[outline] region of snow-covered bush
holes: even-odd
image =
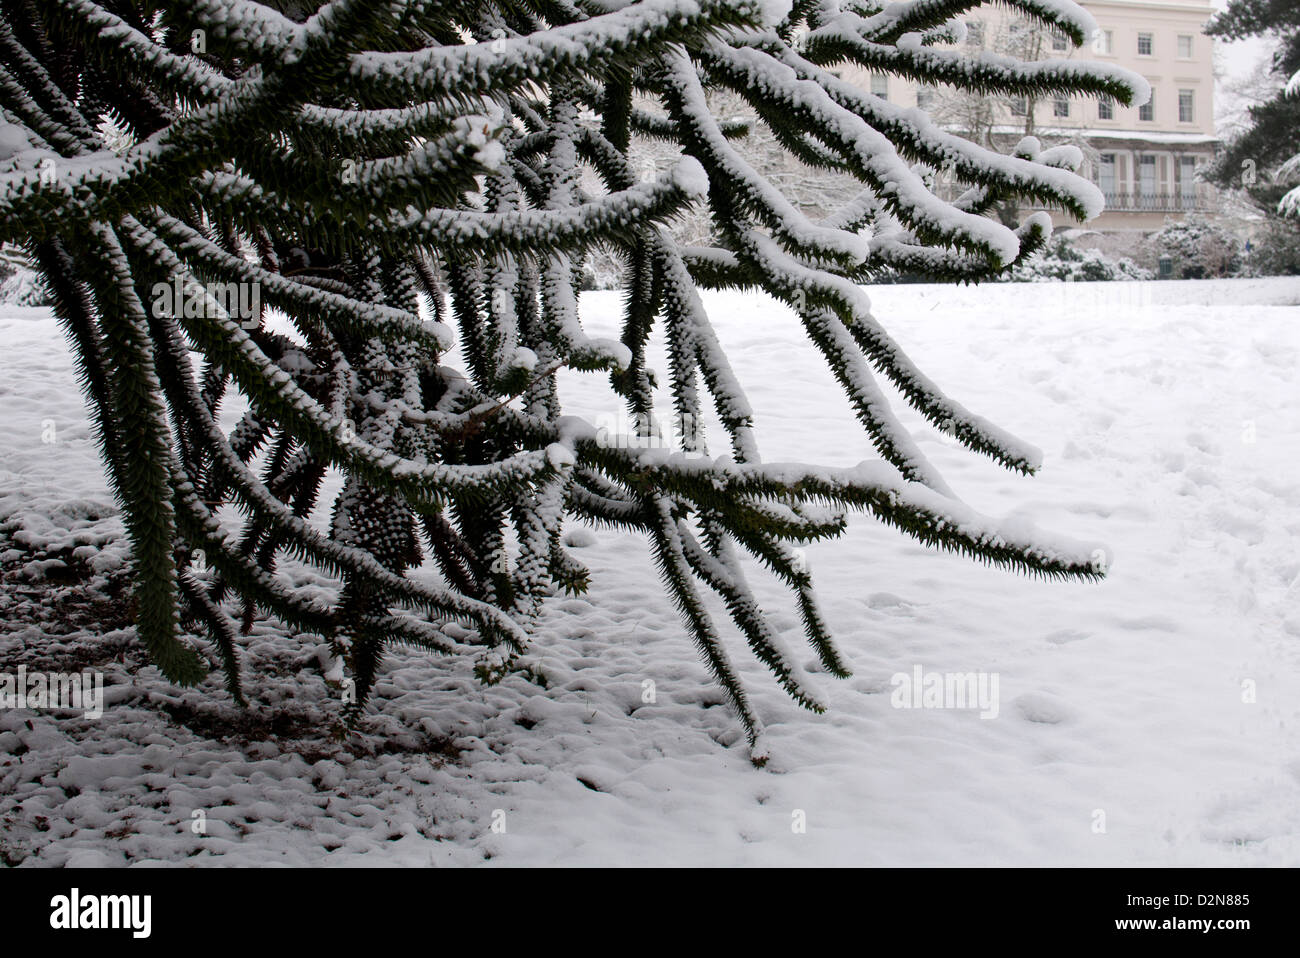
[[[580,289],[585,291],[592,290],[614,290],[621,287],[624,279],[624,259],[617,251],[597,247],[587,253],[581,269]]]
[[[1008,272],[1002,279],[1012,282],[1049,282],[1056,281],[1073,282],[1096,281],[1147,280],[1155,277],[1151,271],[1139,266],[1126,256],[1112,261],[1097,249],[1076,247],[1067,238],[1057,237],[1042,251],[1027,258]]]
[[[1242,268],[1242,242],[1225,228],[1200,215],[1188,215],[1184,220],[1167,222],[1165,226],[1147,239],[1148,259],[1156,264],[1166,260],[1172,271],[1171,278],[1182,279],[1220,278],[1236,275]]]
[[[39,275],[29,269],[19,268],[0,281],[0,303],[28,307],[48,306],[50,302],[47,291]]]
[[[0,303],[28,307],[37,307],[49,305],[48,293],[38,274],[32,268],[29,259],[21,249],[11,244],[0,245]]]

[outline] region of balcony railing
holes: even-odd
[[[1160,191],[1153,192],[1139,191],[1105,191],[1106,212],[1183,212],[1210,209],[1209,197],[1202,192]]]

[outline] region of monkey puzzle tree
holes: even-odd
[[[1039,453],[953,401],[909,361],[876,318],[860,285],[889,269],[966,282],[999,274],[1044,244],[1051,220],[1039,212],[1010,229],[988,214],[1006,201],[1045,204],[1086,220],[1101,211],[1102,194],[1077,174],[1078,150],[1042,150],[1031,137],[1003,156],[838,79],[833,68],[843,60],[922,82],[1013,96],[1096,94],[1128,103],[1147,95],[1140,78],[1078,60],[1030,62],[938,45],[973,1],[736,3],[725,0],[503,0],[496,2],[237,0],[0,0],[0,100],[5,118],[0,240],[24,243],[43,274],[76,355],[109,475],[133,546],[138,635],[154,661],[175,682],[198,682],[208,653],[186,627],[204,627],[239,698],[239,631],[260,609],[293,630],[326,636],[353,669],[363,703],[386,644],[399,641],[454,655],[478,649],[485,678],[509,669],[546,594],[585,589],[589,573],[563,547],[561,525],[571,518],[643,533],[669,592],[762,759],[759,724],[702,597],[715,591],[750,649],[802,706],[821,709],[748,587],[740,556],[747,552],[792,589],[808,640],[832,675],[847,675],[794,546],[844,532],[848,510],[862,510],[926,544],[1034,575],[1091,579],[1105,573],[1101,557],[1082,546],[1038,539],[980,516],[961,503],[898,420],[881,381],[964,446],[1022,474],[1038,469]],[[760,289],[792,307],[792,321],[825,357],[878,458],[846,470],[763,462],[747,399],[710,325],[701,290]],[[693,423],[711,401],[726,432],[726,451],[609,442],[592,423],[564,414],[555,381],[562,367],[605,377],[645,431],[659,394]],[[731,91],[804,164],[854,177],[861,190],[821,222],[809,221],[735,149],[743,129],[710,112],[709,89]],[[588,337],[579,318],[576,281],[582,253],[598,244],[618,250],[625,266],[623,331],[617,341]],[[1070,0],[1013,0],[1023,15],[1082,44],[1096,25]],[[294,587],[276,568],[286,554],[320,566],[341,584],[329,603]],[[691,204],[707,204],[715,237],[708,246],[680,246],[663,224]],[[648,179],[629,160],[642,138],[675,143],[681,161]],[[657,383],[646,363],[646,341],[660,326],[672,354],[667,383]],[[922,172],[943,167],[965,187],[953,202],[934,195]],[[344,477],[326,527],[312,521],[331,469]],[[220,405],[238,395],[249,406],[231,432],[219,425]],[[584,189],[581,171],[596,171],[601,187]],[[445,364],[456,344],[464,369]]]

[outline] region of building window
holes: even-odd
[[[1180,156],[1179,161],[1179,183],[1180,205],[1182,209],[1196,209],[1196,159],[1191,156]]]
[[[1104,120],[1112,120],[1114,117],[1114,101],[1105,97],[1099,100],[1098,107],[1098,118]]]
[[[1153,33],[1138,33],[1137,42],[1137,51],[1139,56],[1153,56]]]
[[[1114,153],[1104,153],[1099,155],[1098,172],[1098,185],[1106,198],[1107,202],[1113,202],[1116,194],[1116,158]]]
[[[1190,35],[1178,35],[1178,50],[1177,54],[1180,59],[1191,59],[1193,55],[1193,37]]]
[[[1184,123],[1190,123],[1194,122],[1194,90],[1183,89],[1179,91],[1179,122]]]
[[[927,109],[930,105],[932,100],[931,91],[926,88],[922,87],[917,89],[916,95],[917,107],[923,109]]]
[[[984,40],[984,25],[982,21],[967,21],[966,25],[967,31],[967,43],[973,46],[983,46]]]
[[[1173,271],[1173,262],[1171,257],[1161,257],[1158,262],[1158,275],[1160,279],[1168,279],[1172,277]]]
[[[1140,208],[1147,209],[1155,208],[1158,199],[1156,194],[1157,182],[1156,156],[1152,155],[1142,155],[1139,159],[1139,179],[1138,186]]]
[[[1056,51],[1063,51],[1068,49],[1068,42],[1067,38],[1064,34],[1054,33],[1052,37],[1052,49]]]
[[[1138,112],[1138,120],[1149,122],[1154,121],[1154,91],[1152,91],[1151,98],[1144,104],[1139,107]]]
[[[883,99],[888,99],[888,76],[876,74],[871,76],[870,87],[872,94]]]
[[[1113,30],[1099,30],[1095,36],[1093,46],[1095,52],[1101,54],[1109,55],[1113,54]]]
[[[1056,98],[1054,101],[1054,116],[1059,117],[1069,117],[1069,100],[1065,98]]]
[[[1013,116],[1023,117],[1028,115],[1028,100],[1024,97],[1016,97],[1011,99],[1010,104],[1010,110]]]

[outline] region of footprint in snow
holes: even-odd
[[[1047,642],[1058,645],[1062,645],[1082,640],[1090,637],[1091,633],[1068,629],[1053,632],[1045,637]]]
[[[1201,433],[1194,432],[1187,435],[1186,441],[1191,448],[1208,455],[1218,456],[1222,453],[1219,445]]]
[[[871,594],[865,601],[869,609],[892,615],[911,615],[915,606],[911,603],[894,594],[885,592]]]
[[[1074,710],[1060,698],[1044,693],[1027,693],[1016,698],[1013,703],[1024,719],[1032,723],[1054,725],[1069,721],[1074,717]]]
[[[563,541],[565,545],[571,548],[587,548],[595,545],[597,541],[596,536],[590,530],[583,528],[577,528],[571,530],[564,536]]]

